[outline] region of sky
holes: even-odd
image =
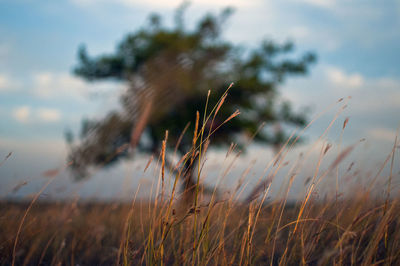
[[[65,165],[67,149],[64,139],[64,131],[69,128],[78,133],[81,118],[103,117],[109,108],[116,108],[118,101],[118,93],[124,89],[124,85],[111,82],[88,83],[71,74],[77,62],[77,48],[84,43],[91,55],[111,52],[126,33],[139,29],[146,21],[147,16],[154,11],[161,14],[167,24],[172,24],[174,10],[182,1],[136,0],[65,0],[56,1],[10,0],[0,0],[0,160],[12,152],[10,158],[0,165],[0,197],[9,196],[12,188],[26,180],[31,180],[18,195],[22,196],[38,190],[43,182],[41,172]],[[367,139],[362,153],[366,160],[381,160],[390,152],[400,121],[400,30],[400,1],[393,0],[381,1],[358,0],[354,1],[336,0],[288,0],[278,1],[244,0],[198,1],[192,1],[186,15],[186,22],[189,28],[207,11],[216,12],[229,5],[235,8],[235,12],[228,22],[224,38],[238,44],[253,48],[263,39],[268,38],[280,42],[294,40],[298,52],[313,51],[318,55],[318,63],[311,68],[310,75],[288,79],[280,88],[282,98],[291,100],[296,109],[309,108],[311,117],[324,113],[305,134],[306,144],[314,143],[327,127],[340,106],[336,103],[341,97],[346,99],[347,107],[337,120],[330,134],[324,136],[323,141],[350,145],[363,138]],[[114,187],[113,193],[127,182],[124,176],[110,180],[109,175],[123,176],[114,168],[103,172],[81,186],[81,193],[87,195],[95,194],[107,188]],[[75,186],[66,175],[58,182],[59,186]],[[347,116],[349,120],[344,136],[340,139],[340,127]],[[262,149],[254,148],[255,157],[263,153]],[[334,106],[325,113],[327,106]],[[132,170],[140,166],[129,166]]]

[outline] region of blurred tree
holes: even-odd
[[[174,148],[180,138],[180,144],[176,147],[181,156],[188,152],[192,146],[192,136],[186,132],[193,132],[196,111],[204,111],[208,89],[212,90],[209,100],[209,106],[214,106],[232,81],[234,85],[229,91],[229,95],[213,124],[219,125],[236,110],[240,109],[241,115],[230,121],[228,125],[220,128],[212,135],[212,144],[223,144],[240,143],[243,135],[254,135],[262,122],[274,124],[286,123],[296,125],[303,125],[307,122],[304,113],[295,113],[288,102],[278,101],[277,85],[284,81],[287,76],[294,74],[305,74],[315,58],[314,53],[306,53],[296,60],[289,56],[294,48],[292,43],[277,44],[265,39],[258,48],[250,50],[236,46],[221,37],[224,23],[231,14],[233,9],[227,8],[217,15],[207,14],[201,18],[193,30],[186,29],[183,17],[186,6],[182,5],[175,13],[175,27],[169,28],[163,26],[160,15],[151,15],[148,24],[143,28],[124,37],[114,53],[93,57],[87,54],[85,47],[79,48],[79,63],[75,70],[75,74],[89,81],[111,79],[127,82],[129,88],[121,95],[122,111],[111,113],[103,119],[98,121],[83,120],[80,143],[71,145],[70,158],[74,161],[73,168],[79,177],[83,177],[88,166],[108,165],[130,155],[129,151],[119,149],[123,144],[130,143],[145,152],[159,152],[166,130],[170,131],[167,146]],[[263,130],[255,136],[255,141],[278,145],[286,140],[282,127],[278,126],[278,130],[271,132]],[[192,165],[189,160],[185,165],[184,187],[188,190],[195,184]],[[191,120],[189,128],[181,138],[182,131]]]

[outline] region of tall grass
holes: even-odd
[[[269,161],[253,190],[245,198],[243,194],[249,181],[245,179],[251,167],[244,171],[238,183],[230,188],[221,187],[222,180],[232,168],[232,164],[220,175],[212,194],[205,193],[203,185],[203,171],[207,158],[206,153],[211,135],[222,126],[229,126],[229,121],[241,113],[235,112],[213,131],[207,132],[205,126],[210,119],[212,125],[226,97],[228,89],[217,104],[209,112],[207,104],[202,117],[197,113],[192,149],[173,165],[167,162],[168,131],[165,137],[156,167],[159,171],[154,200],[137,198],[139,186],[134,194],[130,203],[119,202],[109,203],[76,201],[66,202],[35,202],[46,187],[42,188],[30,203],[0,202],[0,265],[222,265],[400,265],[400,207],[398,194],[393,189],[393,182],[399,178],[396,162],[398,142],[396,137],[392,150],[380,168],[371,170],[376,171],[367,187],[356,182],[344,183],[346,179],[364,178],[363,172],[351,170],[352,165],[346,170],[338,169],[359,143],[342,149],[338,144],[337,153],[325,167],[326,155],[333,152],[332,144],[322,144],[312,175],[304,181],[305,194],[297,201],[290,201],[289,195],[293,188],[295,181],[304,178],[301,174],[311,153],[310,149],[291,163],[287,162],[287,157],[302,134],[315,120],[297,134],[293,133],[273,159]],[[184,176],[182,165],[189,161],[198,162],[193,202],[189,204],[182,201],[186,192],[178,190],[177,185]],[[385,167],[390,169],[384,195],[376,195],[372,193]],[[346,105],[342,105],[326,130],[316,142],[322,141],[333,124],[339,117]],[[276,181],[281,184],[274,197],[270,197]],[[166,177],[172,176],[172,190],[167,190]],[[320,189],[333,178],[335,184],[329,189]],[[350,193],[340,195],[340,186],[347,186]],[[282,168],[288,168],[284,177],[277,180]],[[227,157],[236,152],[234,143],[229,149]],[[144,170],[156,160],[151,157]],[[343,125],[341,138],[348,122],[347,118]],[[236,159],[240,158],[240,153],[236,153]]]

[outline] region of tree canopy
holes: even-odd
[[[232,9],[226,8],[218,14],[209,13],[203,16],[192,29],[187,29],[183,18],[185,7],[181,6],[176,12],[174,27],[165,27],[159,15],[153,14],[145,26],[125,36],[116,48],[114,52],[97,56],[90,56],[84,46],[80,47],[78,54],[79,62],[74,70],[75,74],[89,81],[94,81],[110,79],[127,82],[128,89],[121,95],[122,111],[113,111],[103,119],[95,121],[83,120],[80,141],[71,145],[70,157],[74,160],[73,168],[82,173],[88,166],[109,165],[121,158],[131,155],[128,151],[118,152],[121,145],[134,141],[137,148],[145,152],[158,152],[167,129],[168,133],[168,144],[173,148],[179,140],[178,153],[185,154],[191,147],[196,115],[196,111],[204,111],[208,90],[212,90],[208,102],[208,106],[215,106],[232,81],[234,83],[213,124],[217,126],[238,109],[242,114],[229,121],[228,125],[220,127],[212,136],[210,144],[219,145],[241,142],[242,136],[255,134],[262,123],[285,123],[295,125],[304,125],[307,119],[304,113],[297,113],[293,111],[289,102],[279,101],[278,87],[290,75],[305,75],[316,58],[310,51],[298,57],[293,56],[294,46],[291,42],[281,44],[268,40],[262,41],[256,48],[247,49],[224,39],[222,35],[226,21],[232,13]],[[253,140],[267,144],[277,144],[283,142],[285,135],[283,129],[276,131],[260,130]],[[181,135],[186,126],[186,134]],[[209,129],[214,126],[208,124]]]

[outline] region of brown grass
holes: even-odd
[[[15,254],[16,265],[106,265],[110,265],[118,263],[130,265],[147,264],[197,264],[201,265],[210,264],[218,265],[233,264],[267,264],[276,265],[311,264],[370,265],[374,264],[391,265],[399,265],[400,232],[399,221],[400,204],[396,201],[391,203],[384,213],[385,203],[364,197],[346,201],[336,203],[316,202],[307,206],[301,219],[297,219],[300,205],[285,205],[281,202],[259,205],[256,201],[247,206],[229,201],[198,209],[197,213],[198,225],[196,239],[193,234],[193,210],[182,214],[172,208],[169,219],[165,220],[162,206],[155,209],[154,203],[141,201],[136,203],[133,207],[129,204],[75,203],[41,203],[34,205],[27,217],[20,233],[20,237]],[[12,262],[13,246],[18,229],[18,222],[25,213],[27,204],[2,203],[0,224],[1,264],[8,265]],[[195,241],[197,250],[192,250]]]
[[[300,156],[291,164],[287,160],[288,154],[304,130],[297,136],[294,132],[278,153],[267,165],[263,174],[246,200],[242,199],[246,184],[245,180],[252,164],[243,173],[238,183],[222,196],[217,195],[217,188],[209,195],[202,191],[202,170],[207,159],[205,155],[213,131],[205,133],[205,126],[210,118],[214,124],[214,117],[226,99],[226,93],[208,115],[205,110],[201,128],[199,111],[196,115],[193,149],[179,159],[179,164],[166,165],[168,131],[163,142],[158,165],[160,172],[154,200],[137,198],[139,186],[129,203],[118,202],[110,203],[76,201],[68,202],[35,202],[54,177],[27,203],[0,202],[0,265],[215,265],[400,265],[400,199],[391,186],[399,177],[395,167],[395,157],[398,143],[396,139],[391,152],[370,182],[370,186],[362,187],[359,183],[345,184],[343,180],[358,177],[351,171],[354,161],[341,172],[338,168],[358,144],[343,149],[339,148],[328,166],[324,166],[327,154],[332,153],[333,144],[323,143],[312,175],[308,178],[300,175],[305,159],[309,158],[311,150]],[[185,192],[178,192],[177,185],[185,174],[180,166],[197,158],[198,165],[196,176],[197,180],[193,205],[181,204],[179,200]],[[288,199],[295,180],[304,178],[304,194],[297,203]],[[372,193],[385,167],[390,169],[384,195],[377,196]],[[273,182],[284,167],[290,168],[283,180],[277,195],[270,199]],[[171,174],[173,179],[171,192],[166,191],[164,180],[168,174],[164,167],[172,169]],[[343,104],[319,140],[322,140],[345,107]],[[339,195],[339,185],[350,187],[351,193],[345,196]],[[221,165],[221,180],[230,173],[232,163],[224,170]],[[321,191],[321,184],[332,184],[331,179],[336,183],[331,190]],[[238,110],[225,120],[217,129],[238,115]],[[236,146],[232,144],[227,154],[233,154]],[[152,156],[143,171],[154,161]],[[347,118],[342,126],[344,131],[348,122]],[[236,153],[234,163],[239,157],[240,153]]]

